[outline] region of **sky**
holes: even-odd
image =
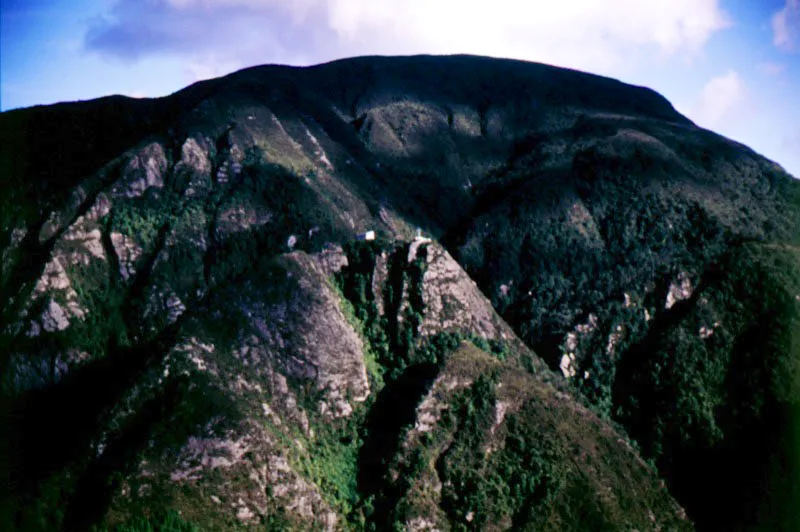
[[[139,98],[168,95],[193,82],[259,64],[310,65],[350,56],[468,53],[541,62],[608,76],[658,91],[697,124],[745,144],[800,178],[800,0],[244,0],[0,0],[0,110],[121,94]]]

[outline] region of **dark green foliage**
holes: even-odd
[[[484,527],[491,517],[486,506],[490,498],[489,492],[493,487],[483,476],[483,457],[487,434],[493,420],[493,411],[495,399],[494,388],[495,382],[491,376],[481,376],[468,390],[456,398],[450,410],[449,422],[455,426],[455,439],[449,450],[440,457],[437,466],[443,484],[442,497],[442,505],[457,530],[468,527],[478,530]],[[467,517],[470,513],[473,517],[469,523]]]
[[[481,375],[470,388],[458,394],[453,401],[447,418],[444,422],[446,429],[454,432],[453,444],[438,459],[436,465],[442,484],[442,507],[450,519],[454,530],[483,530],[488,526],[509,518],[511,529],[524,529],[537,522],[540,505],[547,504],[560,486],[553,471],[554,457],[548,452],[538,428],[516,415],[510,416],[503,429],[504,437],[499,445],[490,430],[494,419],[496,375]],[[486,449],[490,444],[499,447],[487,456]]]
[[[405,435],[414,422],[416,408],[430,388],[449,355],[460,346],[462,339],[460,335],[452,333],[440,333],[421,342],[415,349],[410,363],[401,370],[386,371],[386,383],[377,396],[362,429],[363,444],[359,456],[359,488],[366,497],[374,497],[374,511],[369,520],[380,529],[386,526],[403,511],[395,509],[398,504],[402,506],[404,494],[416,477],[416,472],[403,473],[399,480],[393,481],[387,478],[389,466],[395,459]],[[411,469],[421,467],[422,456],[417,456]]]
[[[361,511],[362,496],[358,489],[359,450],[363,444],[359,428],[363,422],[364,412],[358,412],[342,423],[333,423],[325,422],[315,423],[315,435],[307,442],[308,448],[303,453],[296,470],[320,488],[321,492],[338,512],[352,522],[357,522],[363,518]]]
[[[416,259],[408,264],[408,245],[394,246],[382,240],[363,242],[350,242],[346,248],[349,266],[336,275],[336,282],[355,310],[356,317],[363,325],[364,333],[378,362],[390,379],[397,378],[415,359],[414,351],[424,310],[422,286],[426,262],[425,246],[420,246]],[[376,257],[382,253],[386,256],[388,275],[383,294],[376,294],[373,288],[373,277],[376,266]],[[402,310],[404,290],[407,286],[408,293],[408,305]],[[384,313],[379,315],[376,298],[382,298]]]
[[[352,241],[345,246],[349,265],[336,275],[335,281],[345,297],[352,306],[357,319],[385,377],[390,380],[398,378],[408,367],[418,364],[442,365],[445,355],[455,349],[462,340],[468,340],[502,360],[508,355],[508,347],[502,342],[494,339],[488,340],[475,335],[452,332],[443,332],[419,342],[419,327],[425,312],[423,297],[423,278],[427,263],[427,246],[421,245],[414,260],[408,263],[408,245],[394,246],[383,239],[369,242]],[[373,290],[373,277],[376,267],[376,257],[382,253],[385,257],[388,269],[388,277],[382,295]],[[376,299],[381,297],[384,310],[383,316],[379,314]],[[408,303],[402,311],[404,289],[408,291]]]
[[[385,384],[377,396],[361,432],[364,443],[359,452],[359,489],[364,501],[375,500],[362,515],[380,529],[402,515],[403,495],[416,477],[424,462],[423,456],[417,450],[409,471],[404,471],[400,482],[390,482],[386,477],[388,466],[399,449],[398,445],[414,419],[415,409],[429,388],[449,354],[456,350],[468,336],[453,332],[443,332],[422,340],[417,339],[424,310],[422,283],[426,262],[426,249],[421,246],[414,261],[407,262],[408,245],[394,247],[384,241],[351,243],[346,246],[349,265],[337,275],[336,282],[353,308],[372,351],[375,355]],[[384,293],[374,293],[373,282],[377,257],[384,254],[388,270]],[[476,337],[475,341],[503,358],[507,350],[501,342],[490,342]],[[384,315],[378,315],[377,297],[382,297]],[[408,304],[401,313],[402,297],[407,290]]]
[[[475,189],[475,216],[445,238],[449,246],[511,325],[554,369],[560,363],[566,335],[593,314],[597,317],[596,329],[579,340],[575,385],[597,412],[620,423],[674,485],[682,501],[700,522],[714,514],[702,496],[719,488],[694,489],[696,472],[676,466],[677,461],[709,461],[716,451],[731,473],[743,456],[734,450],[743,426],[777,427],[770,414],[786,407],[768,398],[795,378],[798,359],[791,296],[796,286],[797,259],[770,267],[753,267],[798,237],[797,185],[723,139],[638,121],[634,129],[651,137],[650,145],[623,141],[619,132],[630,125],[598,118],[576,122],[563,152],[559,135],[542,135],[520,145],[508,165]],[[663,306],[670,286],[681,272],[689,272],[695,296],[666,310]],[[720,477],[732,493],[755,481],[715,471],[706,477]],[[738,251],[747,241],[767,243],[743,254]],[[627,296],[639,297],[630,309],[620,304]],[[614,349],[607,349],[611,335],[616,335]],[[785,399],[798,392],[780,392]],[[644,320],[645,309],[653,320]]]
[[[177,207],[176,198],[171,196],[164,202],[153,200],[147,197],[133,199],[127,202],[121,202],[115,208],[111,218],[110,230],[131,237],[140,246],[144,249],[145,254],[152,253],[159,232],[170,220],[172,214]]]
[[[393,346],[389,340],[387,328],[390,314],[379,315],[376,297],[381,297],[373,292],[373,279],[376,263],[376,256],[391,251],[391,245],[383,239],[373,241],[350,241],[345,246],[345,251],[348,257],[348,267],[344,269],[335,276],[334,280],[344,296],[354,310],[355,317],[370,347],[370,351],[376,358],[381,374],[385,373],[385,368],[390,365],[394,357],[392,350]]]
[[[93,262],[90,267],[70,272],[78,296],[77,301],[81,308],[90,309],[88,315],[82,320],[74,320],[74,325],[62,334],[64,338],[64,346],[77,346],[90,354],[92,358],[105,355],[109,345],[126,346],[130,344],[128,325],[124,311],[126,292],[114,282],[99,262]]]
[[[155,515],[148,517],[141,516],[133,518],[112,528],[95,528],[96,532],[200,532],[201,529],[197,526],[182,519],[177,512],[171,510],[164,512],[160,512]]]
[[[509,356],[510,350],[507,344],[499,340],[493,339],[486,339],[477,335],[468,335],[464,338],[468,340],[480,349],[495,356],[498,360],[503,361]]]
[[[748,494],[750,484],[766,472],[770,460],[792,460],[780,445],[782,431],[790,430],[796,420],[778,421],[797,402],[800,355],[796,345],[800,332],[800,316],[794,294],[800,290],[796,253],[760,246],[746,246],[735,250],[707,273],[696,301],[680,306],[656,321],[649,333],[624,354],[614,386],[614,401],[618,406],[615,417],[640,444],[644,455],[654,459],[701,526],[719,525],[722,508],[702,502],[702,492],[726,493],[721,501],[738,500],[735,512],[725,511],[729,523],[756,519],[758,497]],[[700,338],[698,329],[714,325],[714,320],[720,320],[709,338]],[[732,468],[725,463],[747,463],[746,467]],[[696,303],[701,297],[706,302],[703,306]]]
[[[407,360],[413,347],[413,341],[415,329],[402,318],[407,318],[412,311],[408,310],[402,312],[404,289],[408,280],[407,270],[408,266],[407,259],[408,245],[395,248],[388,260],[388,274],[383,296],[384,296],[385,311],[388,318],[386,328],[390,344],[389,357],[384,364],[390,371],[401,372],[407,364]]]
[[[540,509],[540,505],[547,505],[561,486],[554,468],[557,463],[553,453],[542,443],[540,429],[512,415],[507,421],[507,432],[504,447],[496,459],[496,477],[500,487],[495,513],[499,515],[513,515],[513,527],[523,527],[538,522],[536,512]]]

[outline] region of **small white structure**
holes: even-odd
[[[376,235],[374,230],[371,230],[364,233],[359,234],[356,238],[360,241],[370,241],[375,240]]]
[[[427,237],[422,237],[422,233],[420,228],[418,228],[415,236],[414,239],[415,242],[423,242],[423,243],[427,242],[431,242],[431,239]]]

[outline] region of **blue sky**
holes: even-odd
[[[269,63],[308,65],[343,57],[371,54],[470,53],[543,62],[610,76],[659,91],[694,122],[748,145],[800,178],[800,0],[454,0],[0,0],[0,110],[116,94],[146,97],[167,95],[194,81],[222,75],[247,66]]]

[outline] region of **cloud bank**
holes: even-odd
[[[780,49],[786,51],[797,51],[800,47],[800,0],[786,0],[785,7],[772,16],[773,44]]]
[[[558,2],[505,0],[175,0],[118,0],[108,15],[92,24],[85,38],[85,47],[130,62],[154,54],[172,54],[185,57],[194,77],[218,75],[221,70],[263,63],[310,64],[340,57],[367,54],[470,53],[540,61],[600,73],[612,73],[624,70],[637,60],[656,53],[665,56],[698,54],[712,35],[730,24],[717,0],[619,0],[610,5],[602,0],[563,0]]]
[[[736,71],[730,70],[724,75],[712,78],[704,87],[698,102],[690,115],[699,125],[708,128],[717,127],[736,113],[741,111],[746,99],[747,91],[744,83]]]

